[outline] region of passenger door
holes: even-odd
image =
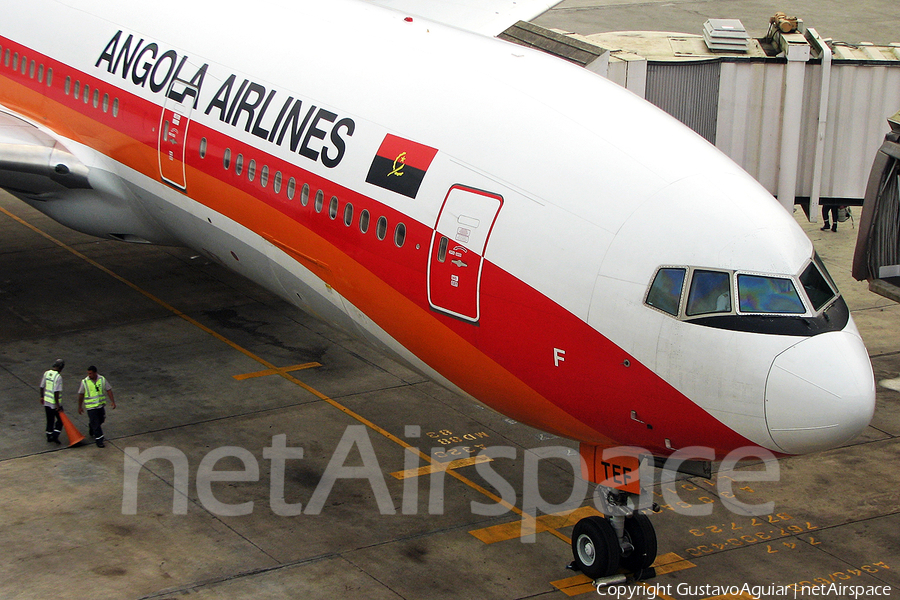
[[[431,308],[476,324],[480,318],[480,293],[483,259],[488,240],[495,221],[504,200],[499,195],[455,184],[448,192],[437,220],[431,242],[428,271],[428,298]]]
[[[190,83],[182,80],[174,79],[166,96],[160,120],[158,143],[160,175],[163,180],[182,190],[186,189],[186,178],[184,164],[185,152],[189,122],[195,99],[198,95],[198,89]]]

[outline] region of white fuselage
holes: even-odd
[[[90,171],[91,188],[42,196],[16,194],[61,222],[97,236],[190,246],[451,387],[534,426],[596,445],[628,444],[662,455],[685,446],[710,446],[720,455],[747,443],[790,454],[813,451],[845,442],[866,427],[874,406],[874,385],[869,360],[850,316],[833,325],[842,299],[816,308],[800,281],[814,255],[811,242],[775,199],[730,160],[669,116],[602,78],[540,53],[352,0],[322,3],[262,1],[240,14],[195,3],[157,2],[150,13],[143,5],[102,0],[35,0],[0,23],[0,53],[14,53],[17,66],[0,61],[0,106],[57,140]],[[702,317],[690,315],[687,278],[673,314],[648,305],[647,291],[660,267],[727,274],[732,303]],[[804,312],[758,312],[739,298],[741,275],[792,282]],[[29,71],[33,60],[44,70],[42,80]]]

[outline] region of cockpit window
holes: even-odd
[[[704,314],[726,312],[731,312],[730,279],[730,274],[725,272],[699,270],[695,270],[692,277],[686,312],[686,316],[694,316]]]
[[[752,313],[779,313],[804,314],[806,310],[791,280],[783,278],[738,274],[738,285],[739,305],[741,312]]]
[[[828,304],[835,296],[835,294],[819,267],[821,263],[817,256],[815,261],[809,264],[800,277],[800,281],[815,311],[818,311]]]
[[[686,268],[661,268],[654,279],[645,302],[649,305],[664,311],[674,316],[678,315],[681,296],[686,273]]]
[[[850,312],[818,255],[814,255],[813,260],[803,266],[802,274],[765,273],[698,267],[687,265],[658,267],[646,292],[644,304],[677,320],[694,325],[732,331],[791,336],[808,337],[832,331],[840,331],[849,323]]]

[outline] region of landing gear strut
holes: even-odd
[[[594,580],[615,576],[621,567],[633,573],[638,580],[655,576],[654,570],[650,568],[657,555],[657,538],[652,524],[647,516],[636,511],[628,501],[629,494],[620,490],[610,489],[606,493],[608,517],[593,516],[582,519],[575,525],[572,536],[573,567]]]

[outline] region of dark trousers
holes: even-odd
[[[44,405],[46,416],[46,432],[48,439],[54,436],[58,436],[63,427],[62,422],[57,410]]]
[[[825,226],[829,225],[829,212],[831,215],[831,220],[835,227],[838,222],[838,205],[830,206],[822,205],[822,214]]]
[[[100,407],[95,409],[88,409],[87,412],[89,420],[89,433],[94,437],[95,441],[102,441],[104,436],[102,429],[102,425],[105,421],[105,407]]]

